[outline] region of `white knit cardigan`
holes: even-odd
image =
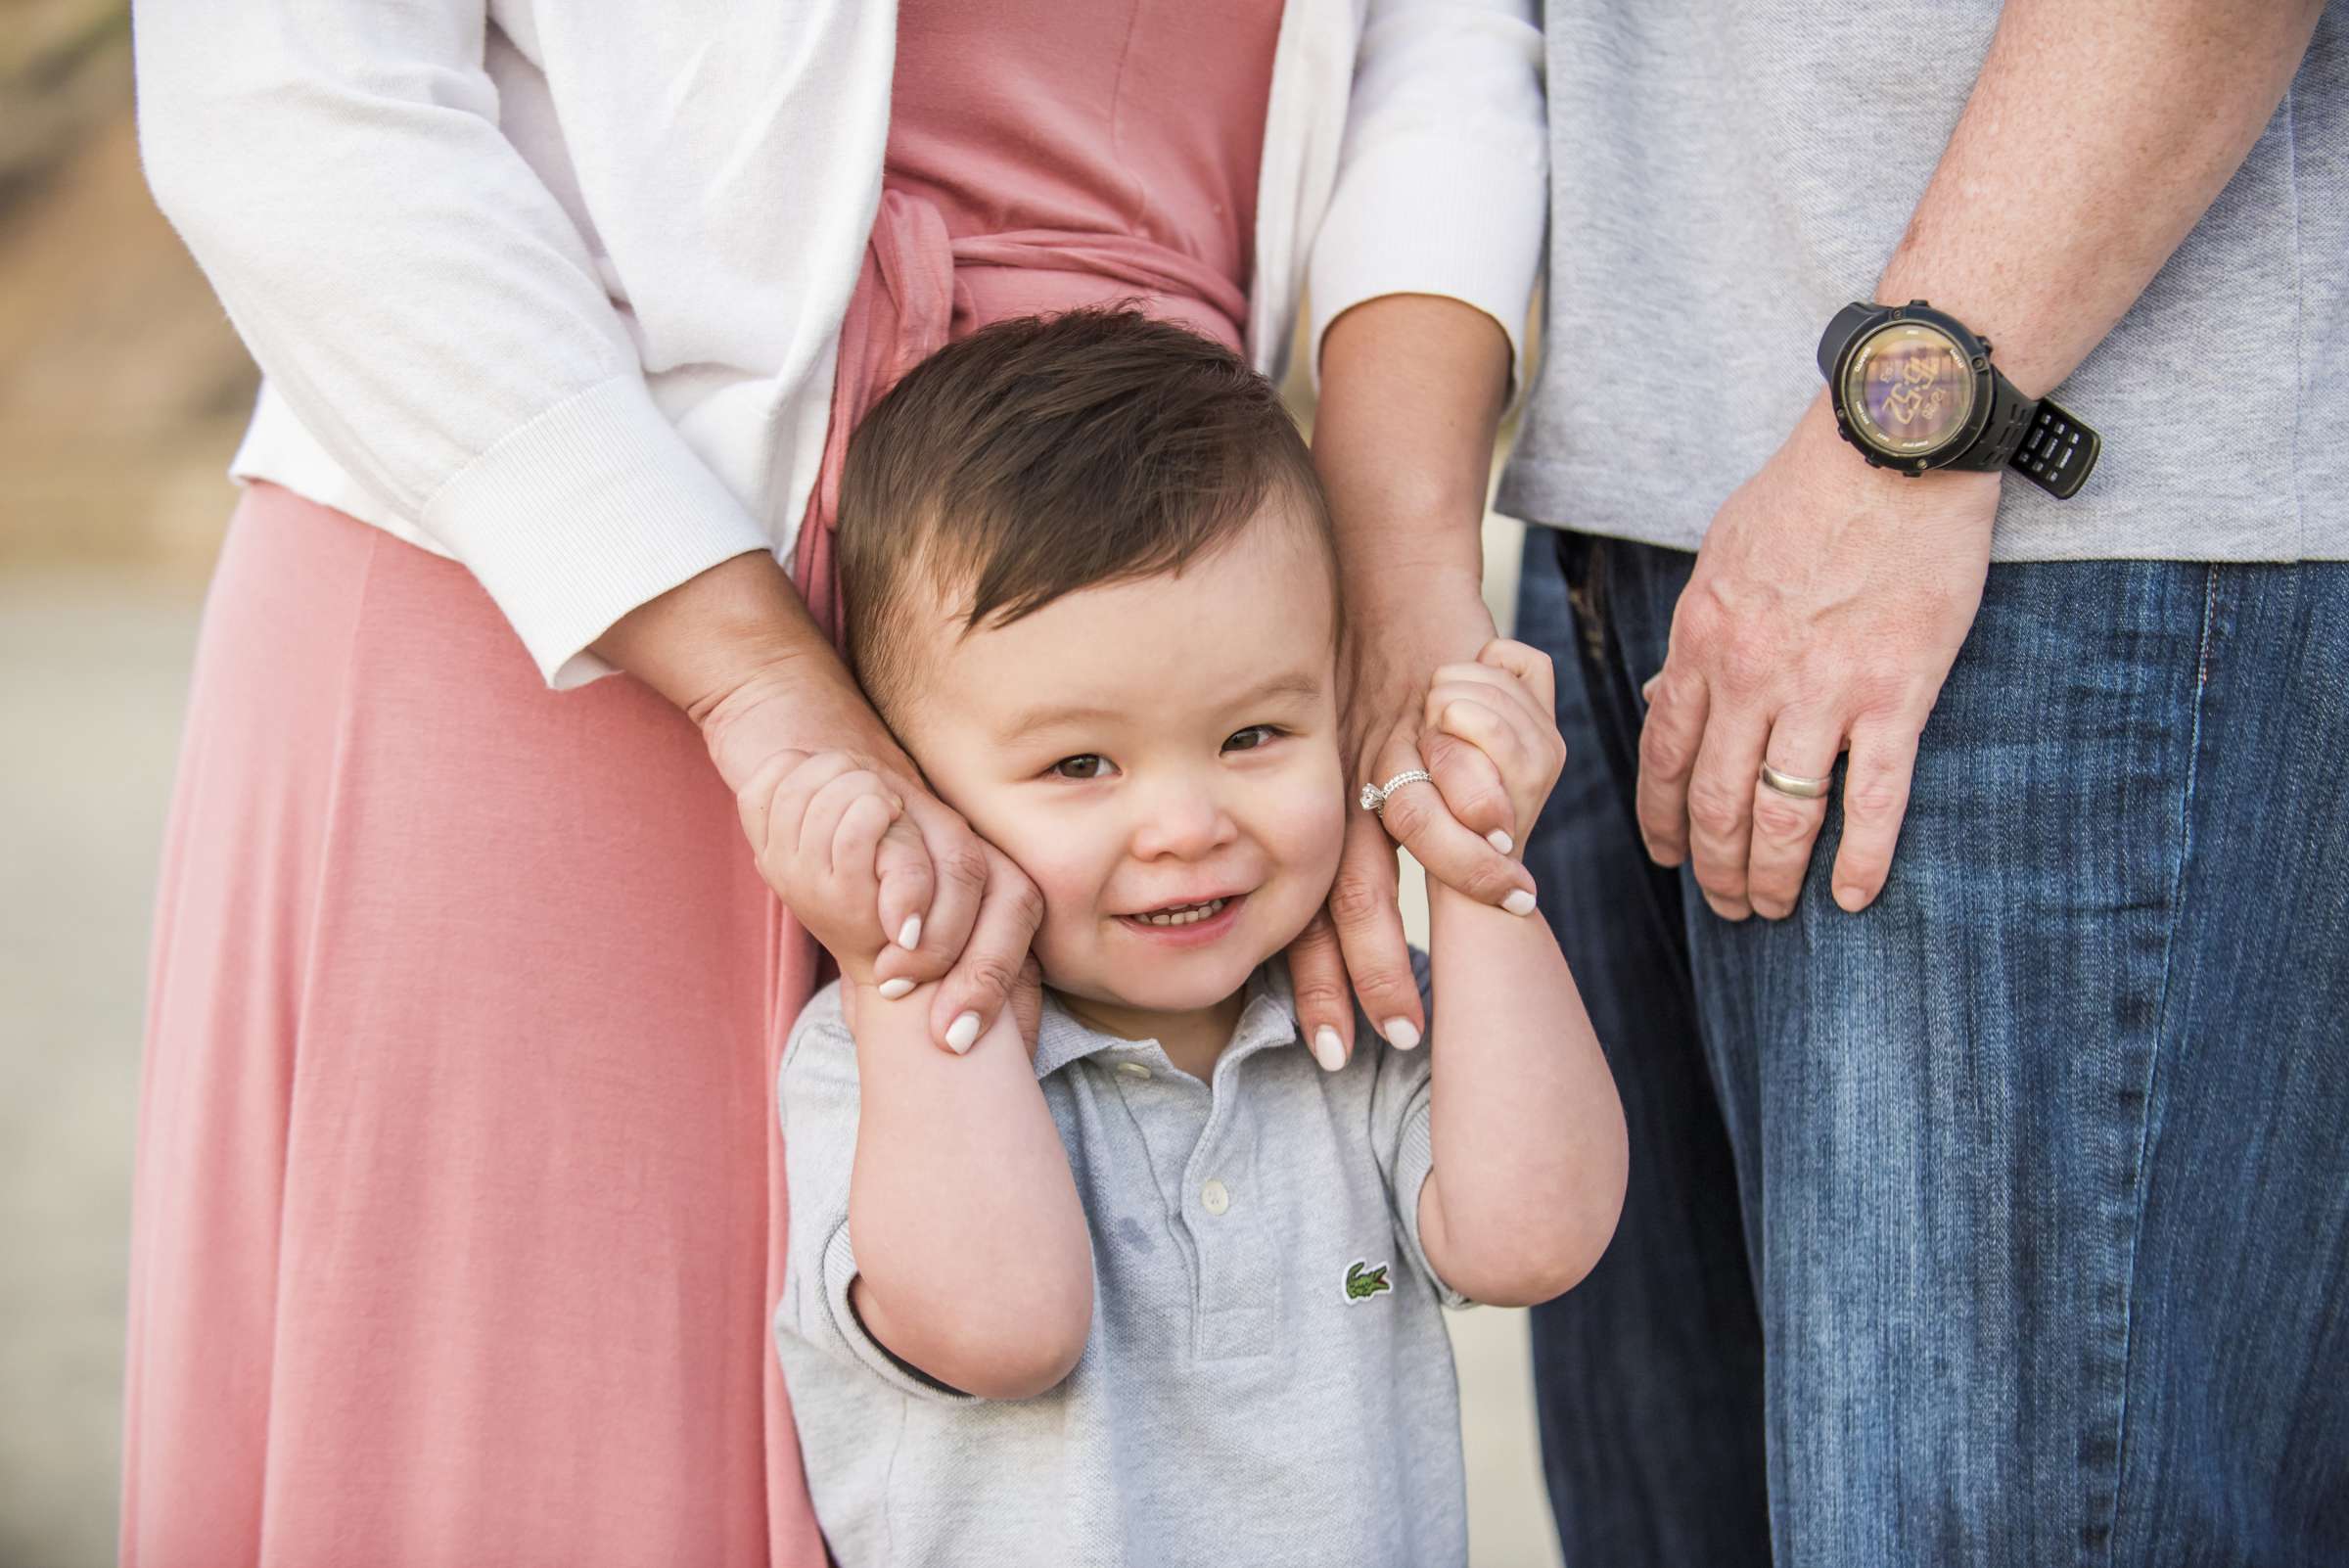
[[[879,197],[896,43],[890,0],[664,0],[650,6],[573,0],[137,0],[134,11],[141,146],[150,182],[265,374],[263,392],[233,473],[272,481],[467,565],[491,594],[551,684],[573,686],[608,671],[586,646],[623,613],[729,556],[763,546],[787,557],[821,460],[838,335]],[[1546,158],[1540,34],[1532,0],[1289,0],[1279,32],[1260,179],[1248,348],[1258,368],[1278,375],[1301,297],[1313,300],[1312,341],[1348,305],[1395,292],[1451,296],[1491,313],[1517,350],[1544,234]]]

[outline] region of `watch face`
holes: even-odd
[[[1850,356],[1843,387],[1845,408],[1855,434],[1876,450],[1898,458],[1929,457],[1960,434],[1974,408],[1976,378],[1969,359],[1951,337],[1935,327],[1911,321],[1895,321],[1870,333]]]

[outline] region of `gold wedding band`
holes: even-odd
[[[1831,786],[1831,777],[1809,778],[1782,772],[1765,761],[1761,765],[1760,780],[1762,785],[1788,797],[1807,800],[1823,798]]]

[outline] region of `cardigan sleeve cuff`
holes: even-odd
[[[515,629],[549,686],[565,690],[614,671],[586,648],[624,614],[728,558],[771,547],[765,531],[683,439],[655,404],[640,375],[630,371],[588,388],[513,432],[445,483],[426,503],[418,525],[471,569]]]
[[[1454,299],[1482,310],[1500,326],[1510,344],[1512,395],[1525,382],[1526,326],[1546,230],[1546,168],[1542,157],[1513,158],[1468,147],[1445,148],[1434,154],[1420,138],[1396,137],[1349,161],[1314,243],[1309,274],[1311,361],[1314,384],[1318,388],[1320,345],[1330,323],[1355,304],[1390,294],[1421,294]]]

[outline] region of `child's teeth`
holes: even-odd
[[[1159,926],[1173,926],[1192,923],[1211,917],[1222,908],[1226,900],[1219,899],[1202,905],[1196,905],[1174,911],[1150,914],[1140,917],[1147,923]]]

